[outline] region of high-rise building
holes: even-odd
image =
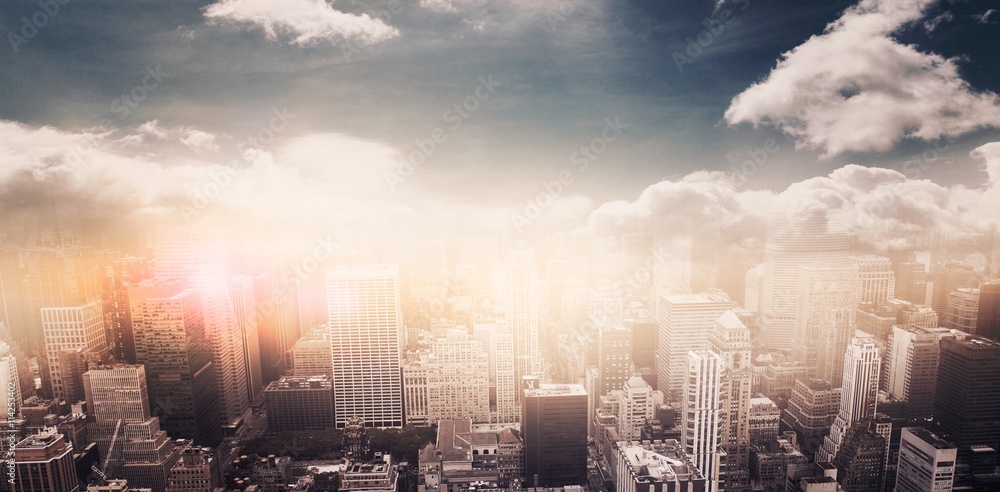
[[[922,427],[908,427],[902,429],[897,472],[894,492],[903,492],[950,491],[953,487],[957,456],[957,448]]]
[[[749,417],[748,421],[749,427],[749,442],[751,446],[760,446],[779,438],[782,411],[773,401],[765,397],[750,398]]]
[[[0,421],[7,421],[15,418],[19,415],[20,407],[23,401],[21,392],[17,362],[7,343],[0,341],[0,388],[6,388],[7,394],[8,404],[0,407]]]
[[[504,273],[503,292],[505,319],[512,335],[514,359],[514,384],[518,386],[524,377],[539,375],[541,371],[538,342],[539,316],[539,300],[537,270],[533,251],[525,248],[514,248],[510,251]],[[522,395],[518,390],[515,394],[515,402],[519,403]]]
[[[67,361],[67,352],[81,351],[81,357],[99,360],[106,357],[107,351],[102,307],[100,301],[93,301],[86,304],[70,307],[45,307],[40,310],[52,390],[54,397],[67,401],[81,401],[84,396],[82,380],[76,377],[83,375],[79,368],[63,367],[63,362]]]
[[[14,448],[13,457],[14,477],[13,490],[21,492],[80,492],[73,455],[73,447],[66,437],[52,429],[46,429],[19,441]]]
[[[858,266],[845,260],[837,263],[803,265],[798,269],[795,324],[795,339],[792,349],[793,358],[816,370],[815,374],[824,375],[827,371],[827,366],[831,366],[830,371],[840,378],[833,366],[840,366],[827,358],[828,352],[841,359],[854,322],[854,314],[860,300],[859,275]]]
[[[884,388],[889,396],[906,402],[905,418],[914,419],[926,419],[932,417],[937,381],[938,365],[941,339],[955,337],[949,330],[942,328],[925,328],[914,326],[900,326],[896,325],[890,337],[885,356],[885,367],[883,379],[886,383]]]
[[[294,375],[304,377],[326,375],[333,375],[333,367],[330,336],[329,330],[325,327],[305,333],[291,349],[292,357],[292,367]]]
[[[819,449],[827,432],[838,414],[841,400],[841,387],[835,387],[827,381],[816,379],[797,379],[795,383],[787,408],[782,417],[784,426],[796,432],[798,440],[803,449],[814,452]]]
[[[491,421],[495,423],[514,423],[520,420],[520,411],[515,394],[518,389],[514,381],[514,374],[513,337],[509,326],[505,320],[477,319],[473,321],[473,337],[486,342],[489,366],[489,387],[491,414]]]
[[[854,424],[874,415],[876,406],[881,365],[880,346],[874,338],[863,332],[857,332],[849,345],[844,357],[843,380],[840,408],[821,449],[817,452],[816,461],[830,461],[836,456],[845,434]]]
[[[948,312],[948,299],[951,292],[961,288],[974,288],[978,286],[978,277],[972,266],[961,262],[948,262],[939,267],[933,274],[934,278],[931,307],[944,319],[948,318],[943,314]]]
[[[583,485],[587,483],[587,393],[581,385],[558,385],[543,384],[523,390],[521,431],[524,442],[525,483],[530,487],[559,487],[569,485]]]
[[[211,342],[206,332],[201,297],[187,288],[187,283],[180,280],[150,279],[130,287],[131,315],[135,334],[137,361],[145,367],[152,414],[161,418],[163,428],[174,438],[192,439],[200,444],[214,446],[221,440],[223,434],[214,415],[218,415],[215,371]]]
[[[720,407],[719,420],[719,434],[720,446],[724,453],[720,459],[723,470],[718,478],[720,489],[730,491],[749,490],[749,459],[752,385],[754,375],[750,366],[752,345],[750,338],[750,331],[731,309],[714,322],[715,327],[709,336],[710,350],[721,358],[722,370],[719,392]]]
[[[619,437],[624,440],[640,440],[642,429],[646,422],[653,419],[656,402],[652,387],[639,376],[633,376],[623,384],[616,422]]]
[[[403,406],[400,368],[401,364],[402,319],[400,297],[399,269],[393,265],[339,267],[327,271],[327,294],[330,336],[334,370],[333,378],[336,426],[343,427],[349,417],[360,417],[369,425],[377,427],[401,427],[403,423]]]
[[[858,268],[859,290],[859,300],[861,305],[878,305],[895,298],[895,276],[890,259],[886,257],[872,255],[850,256],[847,260]]]
[[[936,394],[933,414],[939,430],[960,447],[975,445],[1000,446],[1000,394],[1000,342],[970,334],[954,338],[943,338],[940,343],[940,356],[937,374]]]
[[[596,383],[596,395],[603,395],[612,390],[621,389],[623,384],[633,375],[631,358],[632,348],[632,331],[622,326],[599,325],[598,329],[597,364],[599,377]]]
[[[245,378],[245,385],[247,389],[246,399],[252,402],[258,400],[263,390],[262,370],[260,363],[261,357],[259,340],[258,307],[255,296],[253,277],[249,275],[237,275],[229,278],[229,295],[233,308],[237,327],[242,338],[243,361],[244,365],[242,372]]]
[[[108,331],[108,343],[112,355],[116,361],[135,364],[136,360],[134,334],[130,311],[130,303],[128,298],[129,286],[150,278],[152,274],[152,269],[149,261],[144,258],[130,256],[117,259],[112,261],[107,270],[104,308]]]
[[[769,221],[766,241],[760,305],[761,319],[761,328],[766,346],[774,350],[792,349],[796,322],[799,268],[804,265],[815,264],[835,264],[847,260],[850,238],[844,225],[819,215],[799,220],[784,218],[774,218]]]
[[[842,442],[832,462],[838,469],[837,479],[844,492],[881,492],[883,485],[883,474],[886,461],[887,439],[871,428],[868,422],[862,421],[852,425],[845,434]]]
[[[152,417],[142,421],[126,421],[123,425],[118,444],[121,448],[121,474],[129,483],[139,487],[146,487],[158,491],[166,488],[171,469],[178,460],[181,451],[160,427],[159,419]]]
[[[299,295],[300,277],[298,272],[293,271],[290,258],[277,254],[272,254],[262,265],[263,272],[253,277],[255,302],[258,307],[256,318],[261,358],[262,379],[265,384],[278,379],[287,369],[292,367],[290,351],[301,335],[300,299]]]
[[[667,294],[659,297],[657,310],[658,340],[657,357],[657,389],[664,393],[670,402],[677,402],[682,400],[687,370],[687,353],[693,350],[707,350],[709,346],[709,335],[715,327],[715,321],[727,311],[735,307],[731,300],[720,294]]]
[[[976,288],[959,288],[949,293],[947,297],[947,307],[942,318],[944,320],[943,325],[945,328],[957,330],[972,334],[977,334],[977,317],[979,308],[980,290]]]
[[[977,317],[977,326],[975,334],[996,340],[1000,340],[1000,281],[989,281],[983,283],[980,288],[980,296]]]
[[[464,329],[453,329],[431,342],[428,349],[410,351],[402,370],[404,385],[404,399],[407,421],[411,425],[428,425],[441,420],[471,420],[475,422],[490,422],[491,416],[489,393],[489,359],[481,357],[486,348],[482,339],[470,336]]]
[[[249,413],[249,405],[246,370],[247,366],[243,332],[238,326],[227,280],[221,243],[214,243],[210,234],[192,229],[161,230],[156,239],[156,277],[163,279],[184,279],[201,298],[204,328],[211,345],[216,380],[217,408],[222,426],[231,433]]]
[[[127,364],[114,364],[112,365],[93,367],[83,375],[83,379],[86,396],[88,419],[93,422],[124,419],[135,420],[144,420],[150,417],[150,410],[145,367],[141,365]]]
[[[716,492],[720,479],[720,431],[722,407],[721,393],[724,362],[719,355],[709,350],[689,351],[687,359],[687,374],[684,381],[684,401],[682,413],[682,422],[683,442],[686,453],[707,478],[707,492]]]
[[[326,430],[334,425],[333,388],[331,376],[295,376],[283,377],[269,384],[263,393],[269,431],[274,432],[316,430]]]

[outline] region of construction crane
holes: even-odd
[[[122,419],[118,419],[108,448],[107,455],[104,460],[102,467],[98,469],[95,463],[91,468],[94,473],[106,484],[107,480],[106,472],[112,455],[123,420]]]

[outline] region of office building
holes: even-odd
[[[844,492],[881,492],[883,485],[883,474],[885,470],[887,443],[887,438],[873,430],[867,422],[857,422],[846,433],[840,446],[832,462],[838,469],[838,480]]]
[[[324,327],[306,333],[295,343],[291,350],[291,357],[293,374],[302,377],[319,376],[324,375],[333,376],[333,368],[330,335],[328,328]]]
[[[597,367],[599,376],[596,382],[596,395],[603,395],[612,390],[621,389],[625,382],[629,380],[633,373],[633,368],[631,360],[632,346],[632,331],[622,326],[598,325]]]
[[[177,461],[172,466],[166,492],[202,492],[206,490],[212,490],[220,484],[220,473],[218,459],[212,449],[192,446],[188,445],[183,448]]]
[[[229,279],[229,296],[235,317],[236,326],[242,339],[237,348],[243,348],[243,355],[239,358],[243,363],[243,370],[237,373],[243,375],[247,390],[246,399],[251,402],[258,401],[264,386],[262,376],[260,347],[258,306],[255,296],[253,276],[247,275],[235,275]]]
[[[200,296],[187,288],[187,283],[180,280],[151,279],[130,287],[131,316],[135,332],[137,361],[145,367],[152,414],[160,418],[162,427],[174,438],[192,439],[203,445],[214,446],[222,439],[222,433],[218,420],[217,398],[215,370],[211,342],[206,330]]]
[[[721,489],[734,491],[749,490],[749,474],[748,470],[751,424],[751,404],[753,373],[750,366],[752,345],[749,330],[732,310],[726,312],[714,322],[715,327],[709,336],[710,350],[719,356],[722,363],[719,392],[720,408],[718,428],[720,445],[723,452],[720,459],[720,465],[725,471],[719,475],[719,485]]]
[[[828,374],[839,379],[839,364],[835,359],[841,360],[854,323],[855,309],[859,306],[860,294],[858,266],[845,260],[838,263],[803,265],[799,268],[796,298],[795,339],[791,350],[794,359],[815,370],[813,374],[824,378]]]
[[[784,426],[796,432],[799,442],[813,450],[818,450],[822,442],[839,411],[841,399],[841,387],[835,387],[827,381],[816,379],[801,379],[796,381],[787,408],[782,417]]]
[[[657,311],[658,338],[657,359],[657,389],[664,393],[670,402],[682,401],[687,367],[687,353],[693,350],[707,350],[709,346],[709,335],[715,328],[715,322],[727,311],[735,307],[733,302],[720,294],[667,294],[659,297]]]
[[[685,386],[682,419],[683,443],[685,447],[685,452],[705,475],[708,483],[707,492],[716,492],[720,480],[719,471],[721,456],[719,447],[721,443],[720,431],[722,407],[721,393],[724,362],[719,355],[711,351],[690,351],[687,358],[688,371],[685,380]]]
[[[398,267],[387,265],[340,267],[327,271],[327,296],[331,347],[334,369],[333,380],[336,426],[341,429],[349,417],[360,417],[369,425],[377,427],[401,427],[403,423],[403,408],[400,366],[401,360],[402,319]]]
[[[903,492],[948,491],[953,489],[955,472],[957,461],[957,448],[922,427],[908,427],[902,429],[897,471],[894,492]]]
[[[582,485],[587,483],[587,393],[581,385],[559,385],[541,384],[532,389],[525,389],[522,400],[522,412],[521,431],[524,442],[525,470],[526,483],[528,487],[558,487],[568,485]]]
[[[845,434],[857,423],[874,415],[877,400],[880,369],[882,364],[879,345],[872,336],[858,331],[850,344],[844,358],[843,379],[840,408],[827,436],[816,456],[816,461],[830,461],[836,456]]]
[[[759,445],[763,445],[778,438],[781,424],[781,410],[771,399],[764,397],[756,397],[750,399],[749,406],[749,444],[752,446]]]
[[[760,300],[761,326],[765,346],[775,350],[787,350],[792,348],[796,328],[798,281],[801,266],[813,264],[820,265],[841,263],[847,260],[850,238],[845,225],[824,216],[812,216],[802,219],[775,217],[769,219],[765,248]]]
[[[274,432],[314,430],[326,430],[334,425],[334,400],[333,385],[330,376],[287,376],[271,383],[266,387],[263,394],[269,431]]]
[[[944,313],[948,313],[948,302],[949,296],[952,292],[961,288],[976,288],[978,284],[978,277],[971,265],[959,262],[948,262],[939,267],[933,274],[934,279],[931,306],[943,319],[947,319]]]
[[[615,462],[611,465],[615,467],[616,485],[615,492],[646,492],[663,491],[686,492],[705,492],[706,488],[706,478],[684,451],[683,446],[680,442],[671,439],[661,442],[618,442],[614,448]]]
[[[98,300],[83,305],[71,307],[51,307],[41,308],[41,319],[52,391],[54,397],[68,401],[79,401],[83,399],[82,373],[88,360],[100,360],[106,357],[107,351],[102,306]]]
[[[857,267],[858,277],[859,302],[863,305],[879,305],[895,298],[895,276],[890,259],[886,257],[871,255],[864,255],[860,256],[852,256],[848,258],[849,263]]]
[[[940,356],[937,374],[936,394],[933,414],[939,430],[959,446],[984,445],[996,448],[1000,443],[1000,391],[1000,343],[987,338],[969,335],[942,339],[940,343]]]
[[[932,417],[937,381],[941,339],[955,337],[949,330],[942,328],[925,328],[914,326],[900,326],[896,325],[890,337],[885,356],[885,369],[883,378],[886,392],[889,396],[906,402],[905,418],[914,419],[926,419]]]
[[[619,437],[624,440],[640,440],[642,430],[646,422],[654,418],[654,412],[657,402],[652,387],[639,376],[633,376],[624,383],[621,391],[616,422]]]
[[[134,333],[131,317],[130,302],[128,296],[130,286],[137,283],[150,278],[153,272],[149,259],[131,256],[113,260],[109,266],[105,281],[106,288],[104,294],[104,309],[108,327],[108,343],[112,356],[116,361],[135,364],[136,360]]]
[[[975,334],[996,340],[1000,340],[1000,279],[983,283],[980,288],[980,297],[978,307],[976,330]],[[1000,264],[996,266],[1000,269]]]
[[[510,252],[503,273],[503,290],[504,318],[512,336],[514,360],[514,381],[516,389],[525,376],[535,376],[541,373],[541,361],[538,344],[539,314],[539,289],[535,257],[532,250],[521,247],[514,247]],[[523,395],[519,392],[515,392],[515,404],[519,403]]]
[[[20,492],[80,492],[73,455],[73,447],[63,435],[56,433],[54,429],[47,429],[36,434],[31,435],[17,443],[13,453],[14,480],[13,490]]]
[[[121,476],[137,487],[145,487],[160,491],[166,488],[171,469],[178,459],[181,451],[160,427],[159,419],[152,417],[143,421],[126,421],[123,425],[116,446],[121,446]]]

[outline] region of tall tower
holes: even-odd
[[[796,324],[798,275],[800,266],[811,264],[835,264],[847,260],[850,236],[843,224],[830,220],[826,216],[814,215],[798,219],[774,217],[770,220],[766,240],[760,305],[761,313],[761,327],[767,347],[773,350],[786,350],[792,348]]]
[[[895,492],[915,492],[951,490],[954,482],[955,468],[957,457],[957,448],[922,427],[908,427],[902,428],[895,488]]]
[[[657,311],[658,338],[657,347],[657,380],[658,388],[672,402],[682,402],[685,378],[687,371],[687,353],[692,350],[707,350],[709,346],[708,338],[715,326],[715,321],[727,311],[736,306],[728,298],[717,294],[670,294],[659,296]]]
[[[400,362],[402,331],[399,270],[395,265],[372,265],[333,268],[327,271],[327,293],[330,337],[334,371],[333,377],[336,427],[343,428],[350,417],[361,417],[367,424],[377,427],[401,427],[403,423],[403,410]]]
[[[105,298],[105,315],[108,326],[108,344],[112,355],[118,362],[136,363],[134,332],[130,315],[130,304],[128,298],[128,287],[151,277],[152,269],[149,261],[145,258],[133,257],[126,257],[112,261],[107,272]]]
[[[686,453],[706,477],[708,483],[707,492],[717,492],[720,479],[721,443],[720,432],[722,405],[721,396],[723,367],[724,363],[721,357],[714,352],[706,350],[689,351],[687,358],[687,375],[684,381],[684,400],[682,417],[683,439]]]
[[[996,280],[983,283],[980,289],[980,295],[975,334],[996,340],[1000,340],[1000,280]]]
[[[529,487],[559,487],[567,485],[583,485],[587,483],[587,411],[588,400],[586,392],[581,385],[556,385],[542,384],[535,388],[523,390],[521,431],[524,441],[525,478]]]
[[[81,377],[83,371],[72,366],[86,364],[85,360],[74,363],[72,359],[82,357],[86,358],[91,357],[98,360],[105,356],[107,351],[102,306],[98,300],[83,305],[72,307],[49,307],[40,309],[50,378],[54,397],[73,402],[83,400],[84,394]]]
[[[885,358],[885,388],[890,396],[906,401],[906,418],[911,419],[931,419],[935,399],[940,351],[940,340],[955,337],[949,330],[942,328],[925,328],[912,326],[894,326],[887,346]]]
[[[880,369],[882,364],[878,342],[871,336],[863,332],[856,332],[844,357],[842,398],[839,412],[821,449],[817,452],[816,461],[831,461],[836,455],[846,433],[854,424],[874,415],[876,407]]]
[[[721,358],[723,370],[720,387],[720,402],[721,406],[719,432],[721,448],[725,452],[724,461],[725,472],[719,476],[720,488],[728,492],[744,490],[749,491],[750,412],[752,392],[753,372],[751,366],[751,350],[750,331],[732,310],[723,314],[715,323],[715,329],[709,336],[710,350]]]
[[[598,359],[597,364],[599,376],[596,385],[596,397],[606,395],[609,391],[621,389],[623,384],[632,376],[632,365],[631,361],[632,345],[632,334],[631,330],[622,326],[598,326]]]
[[[814,376],[825,371],[827,351],[842,360],[843,351],[850,336],[850,328],[854,323],[854,314],[860,299],[858,269],[856,265],[844,261],[839,263],[806,265],[801,266],[799,270],[795,324],[795,339],[792,349],[794,358],[814,370]],[[819,377],[838,384],[839,374],[834,378]]]
[[[161,418],[163,428],[174,438],[192,439],[203,445],[214,446],[222,439],[222,433],[218,421],[216,379],[211,342],[206,332],[201,297],[187,288],[185,281],[151,279],[130,287],[131,316],[136,335],[136,348],[137,360],[145,369],[152,413]]]
[[[242,333],[238,326],[229,290],[221,245],[211,241],[211,236],[191,229],[162,230],[156,240],[156,277],[164,279],[185,279],[188,284],[202,299],[205,331],[211,343],[215,371],[220,417],[223,427],[231,429],[237,426],[249,411],[245,353]]]
[[[1000,445],[1000,422],[997,418],[1000,413],[1000,342],[972,335],[963,335],[954,339],[946,338],[940,342],[940,359],[937,374],[936,394],[933,413],[940,430],[959,446],[986,445],[993,447]]]
[[[537,269],[533,250],[521,247],[511,249],[506,266],[504,289],[505,318],[512,335],[514,354],[514,382],[517,389],[524,377],[541,375],[541,362],[538,347],[539,306]],[[515,397],[518,404],[523,394],[517,390]]]
[[[247,390],[247,399],[252,402],[258,400],[262,393],[264,384],[262,379],[261,358],[258,328],[258,306],[256,302],[253,277],[246,275],[237,275],[229,278],[229,292],[233,307],[236,321],[242,340],[244,369],[242,371],[245,377]]]

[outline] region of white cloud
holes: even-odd
[[[934,31],[940,24],[954,20],[953,15],[949,12],[944,12],[934,18],[924,22],[924,28],[929,32]]]
[[[989,9],[982,14],[975,16],[978,23],[982,24],[986,24],[990,22],[990,16],[998,11],[995,9]]]
[[[945,136],[957,136],[980,128],[1000,126],[1000,99],[996,94],[976,91],[960,77],[955,60],[932,53],[922,53],[913,46],[900,44],[891,35],[902,27],[920,19],[932,1],[892,0],[887,1],[863,0],[826,28],[824,33],[813,37],[785,54],[765,80],[752,86],[734,98],[724,117],[729,124],[750,123],[756,126],[774,126],[795,138],[799,147],[818,149],[827,157],[850,151],[887,151],[903,138],[932,140]]]
[[[185,129],[184,133],[180,140],[183,144],[192,149],[197,150],[215,151],[219,149],[215,142],[215,136],[209,133],[191,128]]]
[[[352,14],[335,10],[324,0],[220,0],[205,8],[205,16],[211,20],[252,26],[261,29],[271,39],[277,39],[279,35],[288,35],[295,45],[312,45],[322,42],[336,42],[340,40],[347,39],[366,44],[374,44],[398,36],[398,30],[379,19],[365,14]]]

